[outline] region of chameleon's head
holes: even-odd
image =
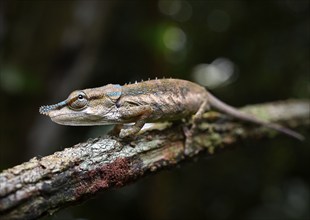
[[[96,88],[91,89],[79,90],[72,92],[67,99],[57,104],[44,106],[40,106],[39,112],[50,117],[52,121],[63,125],[82,126],[108,124],[113,123],[113,119],[118,119],[118,111],[116,105],[116,101],[121,95],[121,86],[117,85],[107,85],[107,86]]]

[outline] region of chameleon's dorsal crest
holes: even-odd
[[[110,84],[106,86],[106,88],[108,92],[105,93],[105,95],[106,95],[113,100],[115,100],[119,99],[122,94],[122,86],[118,84]]]

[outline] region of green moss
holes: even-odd
[[[205,134],[201,135],[197,135],[194,140],[196,144],[202,148],[206,148],[208,152],[208,153],[213,154],[218,146],[220,146],[222,142],[221,136],[217,133],[210,132],[210,134],[206,135]]]
[[[244,112],[252,115],[262,120],[269,121],[270,119],[270,117],[268,111],[264,108],[260,107],[256,107],[255,105],[255,107],[251,106],[252,107],[247,107],[240,109]]]

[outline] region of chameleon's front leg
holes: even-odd
[[[119,136],[120,132],[123,128],[124,125],[122,124],[117,124],[115,125],[114,125],[113,129],[108,133],[109,135],[118,136]]]
[[[142,128],[146,122],[148,118],[151,114],[152,112],[152,108],[149,106],[136,106],[132,107],[120,110],[120,112],[122,116],[125,120],[128,119],[136,118],[136,122],[131,126],[126,128],[122,128],[120,131],[119,136],[121,138],[131,137],[139,132]]]

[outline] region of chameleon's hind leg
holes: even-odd
[[[197,123],[203,118],[203,115],[205,112],[210,110],[210,106],[207,100],[205,101],[201,104],[201,105],[198,110],[193,117],[192,120],[193,126],[192,124],[191,130],[195,131],[197,127]]]
[[[197,129],[197,124],[202,118],[204,113],[210,109],[210,106],[207,99],[201,105],[198,110],[192,118],[192,125],[190,129],[186,128],[183,129],[183,131],[186,137],[185,144],[184,154],[187,155],[192,155],[196,153],[195,151],[195,147],[193,145],[193,136]]]

